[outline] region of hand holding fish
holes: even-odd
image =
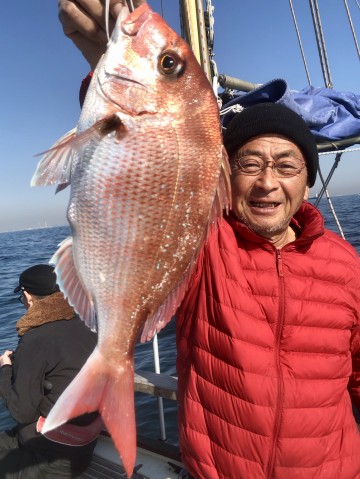
[[[78,1],[72,0],[59,0],[59,10],[58,15],[63,27],[64,34],[73,41],[88,62],[92,70],[94,70],[103,53],[105,53],[108,41],[105,22],[105,0],[82,0]],[[116,20],[120,12],[123,8],[127,8],[125,0],[110,0],[109,5],[109,33],[111,34],[114,28]],[[145,0],[132,0],[135,7],[145,2]]]

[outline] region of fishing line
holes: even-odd
[[[110,41],[109,23],[110,13],[110,0],[106,0],[105,3],[105,27],[108,41]],[[126,3],[129,10],[129,12],[133,12],[135,8],[134,7],[133,0],[126,0]]]
[[[109,26],[110,7],[110,0],[106,0],[105,5],[105,29],[108,41],[108,43],[110,39]]]
[[[127,4],[130,12],[133,12],[135,8],[134,7],[133,0],[127,0]]]

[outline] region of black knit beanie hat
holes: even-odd
[[[281,104],[273,103],[261,103],[246,108],[235,115],[228,125],[223,135],[224,145],[230,157],[241,146],[249,140],[257,135],[273,133],[282,135],[292,141],[299,147],[303,154],[306,163],[308,175],[308,183],[311,188],[315,183],[318,166],[318,153],[315,139],[304,120],[298,114]]]

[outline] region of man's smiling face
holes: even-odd
[[[272,134],[266,134],[252,138],[238,149],[230,160],[232,171],[232,181],[233,211],[237,217],[258,234],[276,243],[276,238],[286,235],[291,219],[304,201],[308,198],[309,187],[307,185],[307,171],[305,167],[295,176],[285,178],[280,178],[275,175],[271,167],[264,168],[258,175],[254,176],[244,174],[236,166],[235,158],[246,153],[270,162],[271,166],[273,161],[288,155],[295,157],[304,162],[304,158],[301,151],[296,144],[280,135]]]

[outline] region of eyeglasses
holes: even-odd
[[[20,302],[20,303],[24,304],[26,300],[24,293],[24,289],[21,289],[21,294],[18,298],[18,299]]]
[[[18,297],[18,299],[20,302],[20,303],[24,304],[25,302],[25,297],[23,293],[22,292],[21,296]]]
[[[289,178],[300,174],[306,165],[301,159],[294,156],[285,156],[276,160],[264,160],[262,157],[254,155],[242,155],[232,160],[232,165],[244,175],[255,176],[259,175],[265,168],[270,167],[275,176],[281,178]]]

